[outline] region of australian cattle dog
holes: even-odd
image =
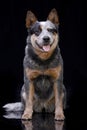
[[[38,21],[35,15],[30,11],[27,12],[26,19],[26,27],[28,31],[28,35],[26,41],[25,54],[23,62],[24,70],[24,84],[21,91],[21,103],[14,103],[5,105],[4,108],[6,108],[7,111],[18,111],[23,110],[22,119],[28,120],[26,119],[32,119],[33,112],[42,112],[43,110],[46,112],[55,114],[55,120],[65,120],[64,111],[66,99],[66,93],[65,88],[63,84],[63,60],[60,53],[59,42],[59,30],[58,32],[59,24],[59,20],[58,15],[56,9],[52,9],[48,16],[46,21]]]

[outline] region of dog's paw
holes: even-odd
[[[33,111],[26,112],[26,110],[22,116],[22,119],[25,120],[27,120],[32,119],[32,115]]]
[[[65,117],[63,113],[64,112],[59,112],[61,113],[55,113],[55,120],[62,121],[64,121]]]

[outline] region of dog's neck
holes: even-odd
[[[42,52],[39,50],[34,49],[35,55],[36,53],[41,60],[46,60],[50,58],[54,51],[55,50],[52,50],[48,52]]]

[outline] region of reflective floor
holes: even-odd
[[[0,130],[8,130],[6,129],[11,130],[87,130],[87,121],[86,119],[74,118],[72,115],[71,113],[71,115],[66,113],[66,120],[64,121],[55,121],[54,119],[54,115],[52,114],[35,114],[33,115],[33,119],[29,121],[23,121],[19,118],[21,118],[21,113],[5,113],[5,115],[0,115]]]

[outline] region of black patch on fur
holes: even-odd
[[[28,35],[36,34],[34,35],[39,36],[42,30],[40,26],[40,23],[38,21],[34,23],[28,30]],[[58,33],[59,31],[59,26],[56,26],[55,24],[55,28],[50,28],[46,29],[49,31],[47,32],[55,33],[53,32]]]
[[[40,27],[40,24],[41,23],[37,22],[31,26],[29,30],[29,32],[31,35],[34,34],[37,36],[39,36],[41,32],[42,31]]]
[[[57,29],[55,28],[48,28],[48,30],[47,28],[48,32],[55,33],[57,33]]]
[[[40,99],[48,99],[51,94],[53,90],[53,83],[50,76],[45,75],[41,75],[39,76],[35,79],[34,80],[35,93],[39,96]]]

